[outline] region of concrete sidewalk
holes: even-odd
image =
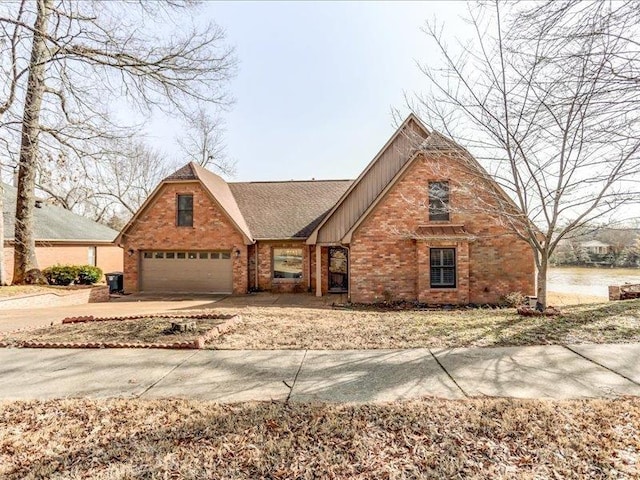
[[[394,401],[428,396],[455,399],[477,396],[562,399],[627,395],[640,396],[640,344],[612,345],[540,346],[472,349],[329,351],[288,350],[280,351],[183,351],[131,349],[77,350],[0,349],[0,399],[44,399],[64,397],[129,397],[152,398],[177,397],[232,402],[256,400],[295,401],[364,402]]]

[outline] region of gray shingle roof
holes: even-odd
[[[193,166],[196,164],[190,162],[168,176],[164,179],[165,181],[176,180],[197,180],[197,176],[195,172]]]
[[[84,242],[88,241],[103,242],[112,242],[119,232],[84,217],[73,213],[61,207],[49,205],[43,202],[40,208],[35,208],[35,236],[37,241],[73,241]],[[3,212],[5,240],[14,240],[15,215],[17,188],[3,183],[4,195]]]
[[[255,240],[256,239],[266,239],[307,238],[312,231],[333,206],[352,183],[352,180],[323,180],[315,181],[253,182],[228,183],[230,188]]]

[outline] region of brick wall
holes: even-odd
[[[303,239],[299,241],[291,240],[293,241],[258,241],[258,289],[264,291],[270,291],[276,293],[306,292],[308,289],[309,267],[309,250]],[[302,249],[303,257],[303,267],[302,278],[296,279],[277,279],[273,278],[273,248],[298,248]]]
[[[232,254],[233,266],[233,294],[245,294],[248,289],[248,249],[241,234],[198,182],[190,183],[173,183],[165,184],[151,204],[145,209],[123,239],[125,276],[124,281],[125,292],[138,292],[140,250],[212,250],[216,249],[236,251],[240,250],[240,257]],[[193,227],[176,227],[176,198],[178,194],[193,194],[194,214]]]
[[[39,268],[42,269],[58,264],[75,265],[84,265],[88,264],[88,249],[91,245],[60,245],[48,243],[49,244],[37,244],[36,249],[36,256]],[[96,263],[104,272],[123,271],[123,249],[114,245],[98,245],[96,248]],[[4,247],[4,258],[7,277],[7,281],[10,282],[13,274],[13,264],[14,254],[13,247]]]
[[[354,233],[351,244],[351,300],[355,302],[373,302],[387,299],[400,300],[419,300],[426,303],[497,303],[503,295],[515,291],[534,294],[535,274],[533,254],[528,245],[513,234],[493,215],[486,208],[480,209],[475,205],[491,205],[492,198],[481,189],[475,190],[467,187],[480,180],[463,165],[457,164],[455,158],[443,155],[439,157],[419,157]],[[449,180],[451,189],[450,198],[452,210],[449,224],[463,224],[468,232],[476,238],[470,241],[434,241],[411,238],[417,227],[430,224],[428,216],[428,181]],[[456,248],[458,285],[455,289],[429,289],[429,250],[432,246]]]

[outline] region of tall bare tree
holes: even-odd
[[[25,69],[20,70],[18,63],[20,40],[20,31],[18,23],[23,20],[25,1],[19,4],[14,12],[13,24],[0,24],[0,73],[5,81],[1,86],[0,115],[0,130],[5,126],[5,115],[15,103],[17,87],[20,80],[26,73]],[[4,222],[4,191],[2,183],[2,167],[7,158],[0,158],[0,287],[6,284],[7,278],[4,261],[4,245],[5,241]]]
[[[186,132],[176,139],[182,151],[188,158],[204,167],[209,167],[225,176],[234,176],[236,171],[236,162],[229,159],[226,154],[226,147],[223,137],[225,129],[222,117],[218,115],[214,116],[201,106],[194,112],[187,114],[185,124]]]
[[[0,26],[18,26],[18,57],[23,59],[20,67],[28,73],[26,85],[17,81],[16,92],[23,92],[22,115],[14,115],[13,127],[20,130],[19,175],[16,227],[14,283],[22,283],[26,271],[36,266],[33,226],[34,196],[38,167],[49,154],[55,155],[62,150],[66,156],[96,161],[117,148],[112,143],[134,135],[143,115],[155,109],[184,112],[193,103],[227,104],[226,84],[236,70],[233,51],[225,45],[225,32],[213,23],[198,29],[193,12],[195,2],[111,2],[64,0],[29,0],[21,3],[1,5]],[[24,13],[19,20],[11,9],[24,8]]]
[[[497,190],[492,193],[490,202],[478,201],[475,207],[491,213],[530,245],[536,261],[538,308],[546,308],[547,272],[549,258],[561,240],[573,231],[591,223],[606,224],[608,218],[622,206],[638,200],[636,185],[640,171],[640,94],[637,74],[640,56],[634,44],[639,35],[637,17],[614,14],[615,5],[605,1],[592,2],[587,10],[583,2],[551,2],[543,5],[495,2],[469,8],[469,23],[475,34],[470,42],[450,47],[441,27],[429,22],[424,28],[443,62],[444,67],[420,66],[429,84],[429,92],[420,94],[413,105],[430,124],[475,154],[487,171],[478,166],[463,147],[457,153],[482,178],[488,171],[508,195]],[[489,183],[480,181],[462,188],[487,190]]]

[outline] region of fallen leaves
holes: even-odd
[[[432,399],[383,405],[351,405],[256,403],[230,405],[180,400],[89,400],[71,399],[42,402],[16,402],[0,404],[0,477],[9,479],[36,478],[278,478],[500,478],[628,478],[639,477],[640,433],[640,398],[623,398],[611,400],[547,401],[501,399],[477,399],[461,401]]]

